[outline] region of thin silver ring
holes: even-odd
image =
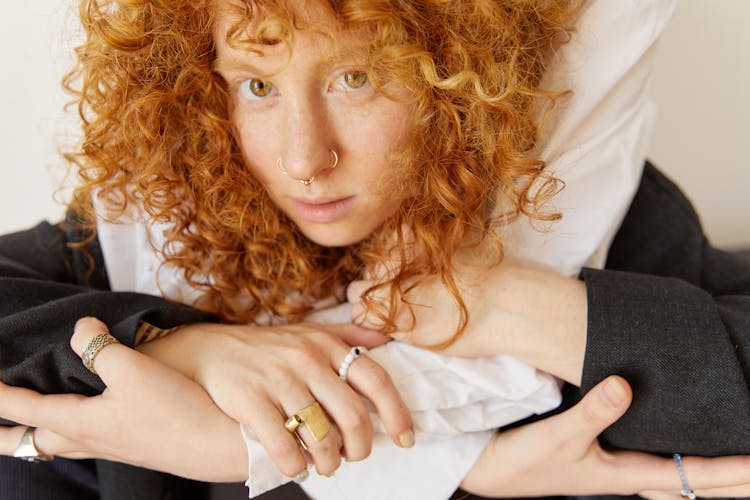
[[[338,153],[334,150],[330,148],[329,153],[331,157],[331,164],[325,169],[334,169],[338,165],[339,159]],[[282,157],[278,157],[276,161],[276,167],[285,175],[289,176],[288,172],[283,165]],[[294,179],[306,186],[310,186],[315,179],[315,174],[313,176],[307,179]]]
[[[690,500],[696,500],[697,497],[693,490],[690,487],[685,474],[683,467],[682,458],[678,452],[673,455],[673,459],[677,468],[678,473],[681,483],[681,496]]]
[[[349,369],[354,360],[360,356],[368,351],[366,347],[360,346],[352,347],[343,360],[339,367],[338,371],[339,377],[346,382]]]

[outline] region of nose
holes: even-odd
[[[296,98],[286,103],[286,116],[285,139],[282,143],[284,148],[277,161],[277,167],[288,176],[307,185],[326,171],[336,166],[339,160],[334,143],[334,134],[329,123],[327,106],[314,96]]]

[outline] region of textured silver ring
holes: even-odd
[[[367,353],[367,348],[360,346],[352,347],[343,360],[339,367],[338,371],[339,377],[343,380],[347,381],[347,375],[350,367],[353,361],[362,354]]]
[[[696,495],[690,487],[685,474],[683,467],[682,458],[679,453],[675,453],[673,457],[679,476],[681,483],[681,496],[690,500],[696,500]]]

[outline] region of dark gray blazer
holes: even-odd
[[[566,407],[573,403],[602,378],[614,373],[624,376],[633,386],[635,399],[630,411],[601,437],[606,446],[655,452],[712,455],[750,453],[750,265],[744,260],[711,247],[704,236],[697,215],[680,190],[648,163],[637,193],[610,250],[605,270],[584,269],[581,275],[587,286],[589,319],[582,388],[567,388]],[[30,230],[0,237],[0,379],[7,383],[34,388],[46,393],[71,392],[94,395],[104,389],[100,380],[85,369],[67,345],[76,319],[93,314],[108,324],[119,341],[132,346],[137,323],[142,319],[164,328],[191,322],[213,320],[213,316],[148,295],[110,292],[98,245],[94,240],[89,249],[97,265],[89,277],[81,254],[68,249],[65,243],[82,239],[67,222],[55,227],[44,222]],[[202,485],[137,468],[97,461],[95,477],[105,499],[200,498]],[[0,484],[11,479],[3,465],[0,461]],[[20,465],[12,464],[14,477],[18,477]],[[181,488],[194,489],[188,497]],[[60,498],[58,489],[51,498]]]

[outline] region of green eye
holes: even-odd
[[[240,85],[240,90],[244,97],[248,99],[254,99],[263,98],[269,95],[273,87],[270,83],[260,79],[253,78],[243,81]]]
[[[358,89],[364,87],[368,82],[368,76],[366,72],[358,70],[353,70],[351,71],[346,71],[343,75],[344,80],[347,86],[353,89]]]

